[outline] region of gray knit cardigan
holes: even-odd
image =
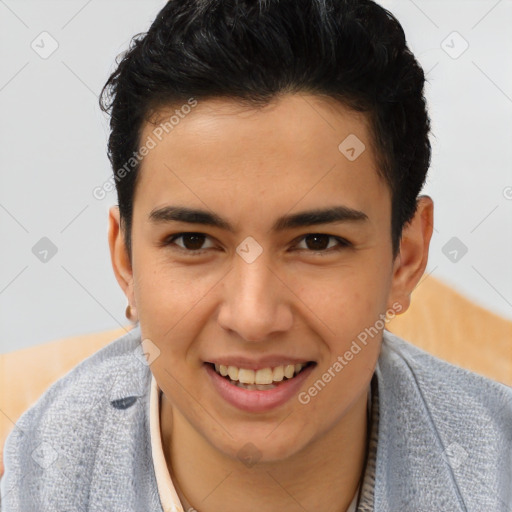
[[[0,484],[2,512],[162,512],[152,460],[149,427],[149,402],[151,374],[142,354],[140,329],[137,327],[85,360],[49,388],[36,403],[21,417],[6,441],[4,454],[5,472]],[[512,388],[444,362],[384,330],[382,348],[374,376],[378,386],[378,430],[372,501],[374,512],[401,512],[512,511]]]

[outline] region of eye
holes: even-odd
[[[207,250],[215,247],[209,236],[203,233],[193,232],[180,233],[167,237],[162,243],[163,246],[170,246],[177,249],[192,255],[197,255],[201,254]],[[329,253],[333,251],[338,251],[344,248],[353,246],[350,242],[340,237],[321,233],[311,233],[301,237],[298,244],[295,247],[310,253]],[[204,246],[204,242],[209,242],[210,245]],[[300,247],[301,243],[304,246]]]
[[[207,247],[202,246],[208,238],[207,234],[201,233],[189,232],[191,233],[181,233],[168,237],[163,243],[163,245],[168,246],[176,245],[178,248],[190,253],[198,254],[209,248],[215,247],[211,241],[210,242],[211,246]],[[182,243],[175,243],[176,241],[182,239]]]
[[[349,247],[352,245],[346,240],[337,236],[318,233],[313,233],[303,236],[300,240],[305,243],[306,247],[299,247],[299,249],[304,249],[310,252],[331,252],[331,250],[340,250],[345,247]],[[334,244],[329,243],[334,241]]]

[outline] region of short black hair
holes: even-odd
[[[121,221],[124,226],[126,244],[131,261],[131,231],[135,191],[140,163],[131,157],[139,149],[141,132],[150,116],[160,108],[213,98],[229,98],[255,108],[265,106],[285,93],[311,93],[332,98],[353,110],[365,113],[369,122],[372,144],[375,149],[379,174],[389,186],[392,201],[391,234],[393,257],[398,254],[403,226],[413,218],[417,207],[417,199],[425,181],[431,158],[430,123],[423,91],[425,79],[424,72],[407,46],[404,31],[397,19],[387,10],[370,0],[169,0],[161,10],[148,31],[133,37],[128,50],[119,56],[116,69],[105,84],[100,97],[100,107],[110,115],[109,157],[114,173],[124,167],[125,171],[116,182]],[[130,160],[132,172],[125,172]]]

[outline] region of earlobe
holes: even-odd
[[[109,209],[109,223],[108,238],[112,265],[116,279],[125,294],[133,310],[136,306],[133,290],[133,272],[126,246],[123,231],[121,227],[120,214],[118,206],[114,206]]]
[[[403,228],[400,246],[400,251],[395,260],[393,268],[393,280],[389,299],[389,303],[399,302],[402,307],[401,314],[409,308],[411,294],[423,275],[428,261],[428,254],[433,228],[433,200],[428,196],[419,196],[417,203],[417,210],[412,220]]]

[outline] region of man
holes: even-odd
[[[372,1],[274,0],[251,2],[170,0],[158,15],[148,33],[136,39],[105,86],[102,106],[112,116],[109,149],[120,204],[109,213],[109,241],[114,273],[128,300],[135,329],[81,364],[56,384],[20,421],[19,428],[30,436],[11,435],[6,446],[5,510],[103,510],[290,511],[508,510],[510,506],[512,391],[507,387],[442,362],[385,331],[387,319],[408,309],[411,293],[425,270],[433,223],[433,200],[419,195],[430,163],[429,122],[423,95],[424,74],[408,49],[398,20]],[[43,469],[33,467],[30,454],[42,442],[58,456]]]

